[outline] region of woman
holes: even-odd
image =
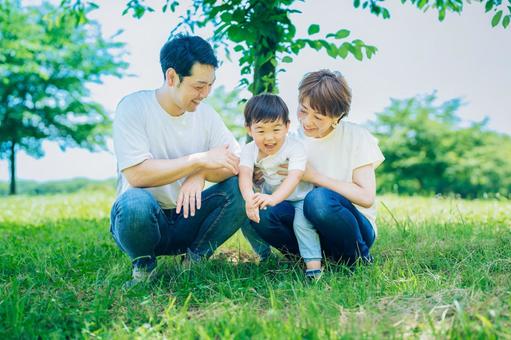
[[[365,262],[373,262],[369,251],[376,237],[376,209],[375,205],[376,187],[375,170],[384,159],[375,139],[366,129],[356,124],[344,121],[349,112],[351,101],[351,91],[342,75],[326,70],[306,74],[299,87],[299,103],[298,118],[301,124],[298,134],[305,146],[308,158],[308,165],[302,180],[313,184],[315,188],[305,197],[304,208],[305,216],[315,227],[320,237],[322,250],[328,258],[351,265],[359,259]],[[260,223],[252,223],[255,230],[265,241],[285,253],[299,254],[297,241],[293,231],[293,220],[294,210],[292,205],[285,201],[260,212]]]

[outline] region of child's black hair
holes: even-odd
[[[248,127],[259,122],[273,122],[278,120],[282,120],[286,124],[290,122],[289,117],[289,111],[284,101],[277,95],[267,93],[263,93],[253,97],[247,102],[244,110],[245,124]]]

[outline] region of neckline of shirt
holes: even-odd
[[[279,150],[274,154],[270,155],[268,155],[258,161],[256,156],[256,164],[260,164],[262,161],[270,159],[275,157],[281,153],[283,149],[287,146],[288,142],[289,135],[287,135],[285,140],[283,144]],[[254,140],[254,144],[257,150],[257,155],[258,157],[259,150]]]
[[[151,97],[154,105],[156,105],[158,109],[160,114],[162,114],[170,120],[178,122],[185,121],[185,119],[189,116],[190,112],[186,111],[182,114],[178,116],[174,116],[170,114],[166,111],[163,108],[160,104],[157,98],[156,93],[157,89],[153,90],[152,91],[152,95]],[[200,108],[198,107],[196,111]]]

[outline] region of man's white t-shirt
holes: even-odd
[[[218,114],[209,105],[201,103],[195,112],[186,112],[180,116],[176,117],[169,115],[158,103],[155,90],[147,90],[134,93],[123,98],[117,108],[113,126],[113,137],[115,154],[117,159],[118,177],[117,195],[120,195],[131,187],[122,172],[125,169],[138,164],[148,159],[175,159],[195,153],[208,151],[213,148],[227,144],[232,152],[239,154],[240,147]],[[185,177],[173,183],[161,186],[148,188],[163,209],[170,209],[175,208],[178,195]]]
[[[304,171],[306,167],[307,158],[304,146],[295,136],[288,135],[280,149],[274,154],[263,158],[257,161],[259,150],[254,141],[247,144],[242,148],[240,159],[240,166],[245,166],[253,169],[256,165],[263,173],[264,183],[263,192],[269,194],[273,193],[286,177],[277,173],[281,170],[278,165],[288,164],[288,170],[297,170]],[[304,199],[306,195],[313,187],[310,183],[300,182],[295,190],[286,200],[292,201],[296,201]]]
[[[365,128],[357,124],[341,120],[336,129],[323,138],[313,138],[305,136],[303,130],[299,128],[298,135],[304,144],[306,149],[308,160],[313,167],[322,174],[337,180],[352,183],[354,170],[365,165],[372,164],[375,170],[385,159],[378,145],[377,139]],[[367,209],[356,205],[354,206],[371,222],[376,232],[376,203]]]

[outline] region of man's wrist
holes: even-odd
[[[199,153],[191,154],[189,157],[189,159],[196,168],[201,170],[205,168],[206,166],[206,152],[201,152]]]

